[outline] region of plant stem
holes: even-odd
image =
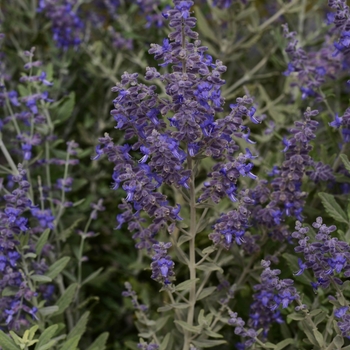
[[[195,281],[196,277],[196,269],[195,246],[195,241],[197,225],[196,220],[196,209],[195,186],[195,175],[193,171],[193,164],[192,159],[189,155],[187,159],[188,169],[192,171],[191,177],[189,195],[190,193],[190,231],[191,239],[189,242],[189,265],[190,279]],[[189,300],[190,305],[187,316],[187,323],[191,326],[193,325],[195,305],[196,303],[196,284],[192,283],[190,291]],[[191,333],[188,331],[186,331],[184,341],[183,350],[188,350],[190,346],[191,337]]]

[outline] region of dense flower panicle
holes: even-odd
[[[153,27],[160,28],[164,26],[165,18],[165,17],[162,12],[166,11],[169,7],[170,6],[166,6],[163,10],[163,8],[159,8],[161,4],[161,1],[157,0],[136,0],[136,3],[139,7],[141,14],[145,16],[146,22],[145,28],[149,28]]]
[[[350,16],[349,7],[346,0],[328,0],[328,6],[336,10],[336,13],[329,13],[327,17],[328,23],[334,25],[332,32],[337,34],[337,39],[334,43],[334,56],[341,54],[347,59],[349,59],[350,47],[350,29]]]
[[[318,217],[312,226],[318,230],[314,242],[310,242],[310,237],[307,235],[309,231],[309,227],[303,227],[299,221],[296,222],[295,232],[293,232],[292,237],[298,239],[298,246],[294,248],[297,253],[302,253],[304,259],[299,259],[299,264],[300,270],[296,274],[297,276],[302,274],[307,269],[311,269],[317,281],[312,283],[313,288],[316,289],[319,287],[326,288],[333,282],[340,284],[344,283],[337,275],[342,274],[346,277],[350,277],[350,249],[349,244],[329,235],[336,230],[336,226],[333,225],[328,227],[322,223],[322,218]]]
[[[281,305],[283,309],[287,307],[295,300],[301,299],[295,287],[293,287],[293,280],[289,279],[280,280],[278,276],[281,272],[280,270],[276,269],[272,270],[270,267],[271,262],[263,260],[261,264],[264,269],[261,275],[261,283],[254,286],[254,290],[256,291],[253,296],[254,301],[251,306],[250,311],[250,318],[248,322],[249,326],[256,330],[263,328],[263,337],[266,338],[270,327],[275,322],[280,323],[284,322],[278,309]]]
[[[297,81],[292,84],[298,86],[302,94],[303,99],[311,97],[321,100],[322,98],[319,92],[319,89],[325,81],[325,77],[334,78],[336,73],[341,69],[342,65],[341,60],[333,56],[332,42],[327,38],[321,49],[315,52],[307,52],[298,46],[298,41],[296,38],[297,32],[289,32],[288,24],[282,25],[285,38],[289,41],[286,50],[291,60],[288,64],[288,68],[284,73],[284,75],[288,76],[292,74],[297,76]]]
[[[260,182],[259,186],[253,191],[252,195],[255,200],[257,205],[254,211],[254,217],[256,222],[264,225],[270,228],[281,225],[286,217],[294,217],[302,221],[302,212],[304,205],[306,192],[301,191],[302,179],[308,168],[315,165],[314,160],[308,155],[312,148],[309,142],[315,138],[315,133],[318,123],[310,118],[317,115],[319,111],[307,109],[304,115],[304,121],[297,121],[294,128],[290,129],[291,137],[283,140],[284,146],[285,160],[282,164],[281,169],[275,172],[271,184],[272,190],[263,187],[269,184],[266,182]],[[261,207],[269,195],[269,200],[266,207]],[[315,176],[315,173],[309,172],[310,176]],[[327,167],[327,175],[331,170]]]
[[[239,318],[237,313],[230,310],[229,311],[229,315],[230,317],[228,321],[228,324],[235,327],[234,333],[237,335],[241,336],[243,338],[247,338],[247,340],[242,344],[237,344],[241,349],[245,349],[248,348],[253,345],[256,341],[258,334],[255,329],[251,328],[245,328],[245,323],[241,317],[240,316]]]
[[[19,290],[14,296],[2,297],[0,304],[0,322],[6,324],[9,329],[19,329],[22,325],[29,326],[30,324],[26,317],[26,313],[34,317],[37,309],[27,305],[32,299],[37,294],[29,288],[26,282],[26,278],[21,271],[18,265],[22,258],[16,247],[19,245],[19,235],[24,232],[28,231],[28,219],[23,216],[24,211],[32,208],[32,203],[28,198],[29,183],[25,178],[25,172],[21,166],[18,167],[19,174],[12,177],[12,181],[17,184],[17,188],[8,194],[4,195],[5,208],[0,210],[0,293],[7,287],[9,287]]]
[[[82,43],[84,32],[84,23],[78,15],[76,9],[78,3],[77,0],[61,0],[57,2],[56,0],[39,0],[38,12],[44,12],[46,17],[50,19],[52,23],[53,38],[59,48],[66,50],[71,47],[76,48]]]
[[[334,315],[338,321],[337,325],[339,328],[342,334],[342,336],[349,338],[350,336],[350,317],[349,308],[348,306],[344,306],[335,310]]]
[[[174,263],[171,258],[167,253],[168,249],[173,245],[170,243],[157,242],[159,243],[153,245],[154,256],[153,254],[152,259],[153,260],[151,264],[152,274],[151,278],[165,285],[169,285],[175,278],[174,267]]]
[[[323,164],[322,162],[317,162],[313,161],[311,165],[312,169],[305,172],[310,178],[310,179],[316,183],[317,183],[321,181],[328,182],[334,182],[335,180],[334,174],[331,166],[327,164]]]
[[[233,202],[237,202],[237,184],[239,177],[243,176],[244,177],[248,176],[254,180],[257,178],[251,171],[254,165],[248,161],[253,158],[254,158],[248,148],[245,154],[239,154],[236,158],[232,157],[227,157],[228,159],[232,159],[232,161],[224,163],[219,163],[214,166],[212,172],[208,174],[209,180],[205,182],[202,189],[203,193],[199,197],[198,201],[202,202],[210,198],[213,202],[218,203],[222,198],[227,197]]]
[[[337,129],[341,127],[342,134],[343,138],[343,141],[346,143],[350,142],[350,108],[347,108],[342,117],[339,117],[338,114],[335,114],[334,119],[333,121],[329,123],[330,126]]]
[[[228,250],[235,243],[239,245],[245,242],[244,235],[246,230],[249,226],[250,211],[246,207],[254,202],[249,197],[243,195],[243,197],[240,201],[238,208],[230,211],[221,215],[214,225],[213,228],[213,232],[209,234],[209,239],[211,239],[215,245],[221,246]]]
[[[123,204],[118,207],[125,212],[117,215],[118,229],[123,223],[128,223],[128,227],[131,232],[136,231],[133,237],[138,243],[136,247],[150,249],[155,242],[154,238],[158,231],[170,223],[183,219],[179,216],[180,206],[173,207],[169,206],[166,196],[156,190],[162,184],[163,178],[153,171],[149,165],[145,164],[143,159],[136,161],[130,156],[129,152],[131,148],[127,145],[115,145],[107,133],[106,133],[104,138],[100,138],[100,144],[96,149],[96,159],[102,154],[106,154],[109,160],[116,165],[114,168],[112,189],[123,188],[127,195]],[[140,218],[140,210],[145,211],[153,220],[151,224],[145,229],[142,225],[143,219]],[[164,144],[164,147],[167,148],[172,145]],[[155,162],[155,167],[160,166]],[[143,150],[146,156],[147,151]],[[133,207],[128,203],[133,203]]]

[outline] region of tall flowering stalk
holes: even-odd
[[[178,263],[174,263],[171,251],[173,245],[180,261],[188,266],[189,280],[186,302],[187,315],[176,315],[175,321],[183,331],[184,337],[182,344],[184,350],[209,337],[211,333],[204,333],[201,337],[192,331],[197,327],[195,319],[197,299],[209,276],[197,287],[196,280],[201,275],[210,253],[218,249],[218,258],[223,248],[228,249],[235,243],[240,244],[244,241],[245,230],[248,226],[250,212],[244,207],[252,202],[247,195],[238,191],[238,182],[241,177],[257,178],[251,171],[253,166],[250,161],[253,157],[249,149],[237,155],[239,148],[234,139],[241,138],[248,143],[254,143],[250,138],[250,129],[244,123],[244,118],[259,124],[259,119],[254,116],[255,110],[249,97],[237,98],[236,103],[231,105],[231,112],[222,119],[215,116],[223,110],[224,100],[221,95],[221,87],[225,82],[220,76],[227,70],[220,60],[215,61],[206,53],[207,48],[202,45],[195,30],[196,20],[192,15],[193,2],[174,0],[174,8],[165,13],[172,31],[162,45],[152,44],[149,53],[154,55],[160,67],[169,67],[169,72],[161,73],[155,68],[147,68],[145,76],[146,81],[160,80],[164,87],[165,94],[158,93],[155,85],[146,85],[138,82],[138,74],[124,73],[120,82],[111,90],[118,93],[111,114],[116,122],[116,128],[124,131],[126,144],[117,146],[108,134],[101,138],[94,159],[105,153],[114,166],[112,189],[122,187],[127,196],[119,207],[122,212],[117,215],[118,228],[126,223],[137,243],[136,248],[145,248],[152,258],[152,278],[163,284],[163,288],[174,302],[176,267]],[[197,238],[209,209],[202,209],[206,202],[218,203],[225,198],[238,203],[239,208],[220,217],[214,227],[214,231],[209,237],[215,245],[202,259],[198,259]],[[197,180],[202,160],[209,157],[217,162],[209,176],[209,180],[200,185]],[[183,208],[179,204],[171,205],[163,191],[167,186],[182,194]],[[170,235],[170,242],[159,242],[159,238],[166,229]],[[188,251],[179,253],[181,243],[188,241]],[[183,215],[188,224],[188,229],[183,229],[179,223]],[[201,195],[197,194],[196,185],[200,188]],[[160,345],[159,340],[154,338],[155,344]],[[228,227],[226,221],[232,222]]]

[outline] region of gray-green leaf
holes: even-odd
[[[348,219],[346,214],[340,206],[336,201],[333,195],[332,195],[325,193],[319,193],[319,195],[327,213],[334,219],[339,222],[348,223]]]
[[[2,331],[0,329],[0,344],[3,350],[20,350],[20,348],[16,346],[13,340]]]
[[[90,346],[87,350],[105,350],[106,346],[107,338],[108,340],[109,333],[105,332],[100,335],[99,336]]]
[[[39,350],[40,348],[41,347],[49,342],[55,334],[58,328],[58,325],[52,325],[44,330],[42,334],[40,335],[38,343],[36,345],[35,350]]]
[[[63,313],[71,303],[72,302],[75,295],[76,290],[78,285],[77,283],[74,283],[70,285],[56,303],[59,308],[59,310],[54,314],[57,315]]]
[[[60,259],[53,264],[51,265],[46,274],[46,276],[50,277],[52,279],[56,278],[58,275],[65,267],[68,263],[70,259],[70,257],[64,257]]]

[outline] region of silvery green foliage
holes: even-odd
[[[349,349],[350,323],[348,282],[349,270],[350,213],[348,200],[350,171],[349,152],[349,8],[346,0],[237,1],[196,0],[192,1],[52,0],[30,1],[15,0],[2,3],[0,14],[2,48],[0,58],[0,178],[0,349],[28,349],[105,349],[108,340],[109,349],[193,349]],[[113,101],[112,118],[107,117]]]

